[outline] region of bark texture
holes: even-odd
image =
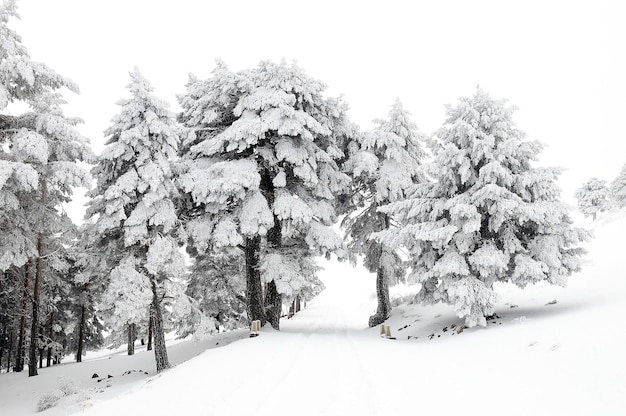
[[[147,349],[148,351],[152,350],[153,328],[153,320],[152,315],[150,312],[149,322],[148,342]]]
[[[20,326],[18,338],[18,344],[16,354],[15,372],[21,372],[24,368],[24,358],[25,354],[24,349],[24,341],[25,335],[28,300],[29,296],[30,274],[30,260],[25,264],[24,275],[24,288],[20,318]]]
[[[36,261],[35,281],[34,282],[32,308],[31,336],[30,340],[29,357],[29,377],[38,375],[37,368],[37,341],[38,337],[37,333],[39,316],[40,292],[42,278],[43,256],[43,242],[44,238],[42,233],[39,233],[37,241],[37,245],[38,255]]]
[[[161,305],[157,289],[156,280],[153,278],[151,279],[153,296],[151,311],[152,322],[154,326],[154,350],[157,372],[158,373],[170,367],[167,352],[164,333],[162,312]]]
[[[53,329],[54,321],[54,311],[50,311],[50,315],[48,333],[48,341],[50,345],[49,346],[47,352],[46,363],[46,367],[50,367],[51,366],[52,358],[52,345],[54,333]]]
[[[277,290],[274,280],[271,280],[267,286],[267,292],[265,302],[265,311],[267,320],[274,329],[280,330],[280,319],[282,311],[282,296]],[[274,214],[274,224],[272,228],[268,230],[267,237],[268,248],[279,251],[281,248],[282,240],[281,223],[278,217]],[[264,193],[270,209],[273,209],[275,198],[275,189],[272,180],[272,176],[268,170],[265,170],[261,183],[261,188]],[[272,279],[273,275],[268,277]]]
[[[79,327],[78,342],[76,360],[78,362],[82,362],[83,349],[84,341],[85,317],[86,313],[86,308],[84,304],[81,307],[81,314]]]
[[[127,355],[134,355],[134,351],[136,336],[136,325],[133,323],[128,325],[127,334],[128,339],[127,342]]]
[[[257,320],[261,321],[261,327],[265,324],[266,320],[263,303],[263,299],[259,265],[260,240],[260,236],[246,237],[245,250],[246,272],[246,292],[248,315],[250,322]]]

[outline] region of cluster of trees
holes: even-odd
[[[471,325],[485,325],[485,317],[494,313],[494,282],[511,282],[521,287],[543,280],[560,285],[580,267],[578,242],[587,238],[584,232],[573,227],[555,184],[559,171],[532,166],[541,144],[527,141],[512,119],[513,109],[480,90],[449,109],[445,125],[430,138],[420,132],[398,100],[372,131],[363,132],[347,118],[347,105],[341,99],[324,97],[325,84],[309,77],[299,66],[262,62],[255,68],[234,73],[219,61],[208,79],[189,78],[185,93],[178,97],[182,112],[173,114],[137,69],[130,74],[129,98],[119,101],[120,109],[106,132],[106,148],[98,158],[91,153],[87,140],[74,129],[79,120],[62,115],[60,88],[77,91],[73,84],[44,65],[31,60],[17,35],[5,25],[15,14],[15,1],[6,0],[0,8],[0,266],[0,363],[21,372],[27,350],[30,376],[37,373],[37,358],[74,353],[79,362],[86,348],[101,345],[105,326],[115,344],[127,343],[131,355],[136,339],[148,340],[148,349],[154,349],[157,372],[169,367],[164,332],[175,329],[183,336],[246,326],[255,319],[279,329],[284,309],[315,297],[324,287],[316,276],[315,257],[363,258],[366,268],[377,276],[378,309],[368,323],[374,327],[390,315],[389,286],[405,280],[422,285],[416,300],[426,303],[447,302]],[[77,186],[91,188],[85,223],[77,228],[60,209]],[[16,117],[6,110],[19,104],[29,109]],[[343,217],[344,238],[332,228]],[[90,175],[78,166],[79,161],[93,164]]]
[[[576,192],[577,204],[580,211],[585,217],[591,217],[594,221],[599,213],[607,211],[613,208],[621,209],[626,206],[626,165],[624,165],[617,177],[616,176],[609,185],[606,180],[602,180],[595,177],[584,183]]]

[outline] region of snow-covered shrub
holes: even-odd
[[[41,412],[55,406],[61,398],[65,396],[63,392],[58,389],[56,389],[43,395],[39,400],[37,404],[37,412]]]

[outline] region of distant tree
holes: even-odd
[[[358,211],[356,215],[347,215],[342,224],[345,228],[351,250],[355,254],[364,255],[364,265],[371,272],[377,274],[376,287],[378,302],[377,312],[369,318],[369,326],[375,326],[385,321],[391,312],[391,304],[389,296],[389,286],[403,279],[406,271],[403,263],[395,249],[372,238],[372,233],[392,228],[393,219],[388,214],[378,211],[378,207],[406,198],[406,192],[413,184],[425,180],[421,164],[426,155],[423,149],[423,138],[417,130],[417,126],[410,120],[410,116],[398,99],[393,105],[386,120],[376,120],[378,127],[362,135],[358,135],[356,141],[357,147],[344,167],[353,175],[353,193],[352,202]]]
[[[133,341],[133,325],[150,310],[154,332],[157,373],[169,367],[164,335],[163,306],[171,279],[185,274],[184,260],[178,246],[175,234],[178,222],[174,201],[178,197],[173,181],[172,164],[175,160],[179,138],[179,131],[173,116],[167,109],[167,104],[152,95],[152,87],[137,69],[130,74],[131,82],[128,86],[132,98],[119,101],[121,112],[113,118],[113,124],[104,132],[108,137],[107,145],[92,172],[97,179],[97,186],[91,193],[93,199],[86,214],[93,219],[97,216],[94,229],[102,235],[101,245],[108,248],[102,255],[113,253],[116,264],[110,272],[110,281],[101,302],[110,312],[107,317],[119,327],[122,322],[130,328],[130,337]]]
[[[606,181],[597,178],[593,178],[583,184],[582,187],[577,190],[575,194],[577,201],[578,208],[585,217],[590,216],[595,220],[598,212],[601,212],[607,210],[609,205],[609,190]]]
[[[408,250],[412,277],[422,284],[417,300],[426,303],[444,302],[453,305],[458,315],[464,317],[467,326],[486,325],[486,317],[495,314],[494,282],[510,282],[522,288],[530,284],[543,281],[564,286],[570,273],[580,269],[580,257],[585,250],[575,246],[587,238],[587,232],[573,227],[566,207],[560,200],[560,191],[555,182],[559,172],[555,169],[534,167],[531,163],[543,147],[539,142],[524,141],[524,135],[512,120],[514,109],[505,105],[505,101],[493,99],[479,88],[472,98],[462,98],[456,107],[448,107],[445,125],[436,133],[442,143],[427,171],[434,181],[417,184],[408,199],[389,204],[381,210],[397,219],[405,226],[400,230],[381,231],[378,235],[382,242],[392,245],[404,245]]]
[[[610,197],[612,202],[619,208],[623,208],[626,204],[626,164],[625,164],[616,178],[612,182],[610,188]]]
[[[225,247],[239,247],[245,260],[247,313],[250,320],[268,321],[278,329],[283,300],[291,299],[304,287],[313,281],[311,262],[315,254],[343,253],[342,241],[331,228],[336,219],[334,199],[347,185],[349,178],[339,170],[338,162],[343,156],[342,147],[350,128],[345,113],[345,106],[339,101],[322,97],[323,83],[308,77],[299,67],[262,62],[257,69],[235,73],[230,71],[221,62],[207,81],[191,78],[187,86],[187,94],[179,98],[183,111],[179,118],[189,130],[181,150],[183,161],[180,185],[185,192],[187,200],[185,214],[190,242],[200,254]]]

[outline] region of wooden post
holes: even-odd
[[[386,331],[385,330],[385,326],[383,323],[380,327],[380,336],[385,336]]]

